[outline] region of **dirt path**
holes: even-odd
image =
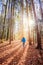
[[[3,48],[0,48],[1,51],[1,53],[0,53],[0,65],[43,65],[43,50],[40,50],[40,51],[37,49],[34,48],[34,46],[32,45],[30,46],[28,45],[28,43],[25,46],[24,48],[21,42],[18,42],[18,43],[16,42],[16,44],[12,44],[7,46],[7,45],[4,47],[4,51],[3,51]],[[40,52],[41,52],[41,55],[40,55]],[[8,49],[7,49],[8,48]],[[2,50],[1,49],[2,49]]]
[[[27,45],[24,52],[22,57],[20,59],[17,65],[26,65],[24,64],[26,59],[28,47],[30,46]]]

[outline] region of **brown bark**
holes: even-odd
[[[31,0],[31,2],[34,14],[36,24],[37,30],[37,47],[35,48],[40,49],[42,49],[41,44],[41,37],[38,30],[37,20],[36,16],[35,9],[34,5],[33,0]]]
[[[2,38],[5,38],[4,34],[5,24],[6,15],[7,7],[8,0],[7,1],[5,6],[3,3],[3,5],[5,8],[5,13],[3,25],[3,29]]]
[[[41,16],[43,20],[43,14],[42,9],[41,0],[39,0],[40,8]]]

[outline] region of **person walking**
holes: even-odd
[[[23,42],[23,47],[24,47],[26,40],[26,38],[24,36],[21,41]]]

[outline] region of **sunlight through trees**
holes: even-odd
[[[29,43],[27,44],[33,44],[37,45],[37,47],[41,48],[41,45],[43,42],[41,41],[43,37],[43,0],[0,0],[0,38],[1,42],[3,40],[9,40],[10,44],[12,42],[10,41],[17,40],[21,40],[23,36],[24,37],[25,37]]]

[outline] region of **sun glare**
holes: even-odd
[[[34,22],[31,18],[29,21],[29,27],[32,28],[34,24]]]
[[[28,20],[26,14],[24,14],[23,17],[23,33],[24,37],[27,37],[28,35],[27,36],[28,32]]]
[[[28,31],[28,23],[27,16],[25,14],[23,17],[23,25],[24,31]]]

